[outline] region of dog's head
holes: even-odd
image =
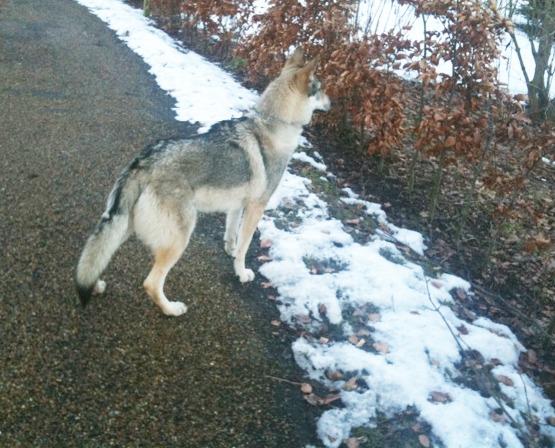
[[[301,93],[306,94],[312,106],[312,111],[317,110],[328,111],[331,104],[329,97],[323,92],[321,83],[315,75],[315,71],[318,63],[318,58],[315,58],[305,64],[302,48],[298,47],[293,54],[287,61],[281,73],[280,77],[289,75],[291,77],[290,81],[293,89]]]
[[[314,74],[319,60],[315,59],[305,63],[302,48],[297,48],[293,54],[286,62],[279,76],[268,86],[256,108],[265,113],[276,117],[285,122],[294,123],[305,125],[309,123],[315,110],[329,111],[331,103],[329,97],[324,93],[321,83]]]

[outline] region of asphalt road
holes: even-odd
[[[78,307],[73,285],[75,264],[90,230],[103,211],[106,196],[119,172],[135,152],[160,138],[191,131],[192,126],[174,121],[173,100],[158,88],[143,61],[124,46],[104,24],[72,0],[0,0],[0,447],[257,447],[301,448],[314,439],[314,408],[303,401],[297,388],[268,376],[298,380],[302,377],[293,362],[287,335],[269,324],[278,315],[256,277],[254,284],[243,286],[234,278],[232,263],[223,250],[223,217],[201,219],[185,256],[171,272],[167,284],[168,297],[184,301],[190,309],[180,318],[166,318],[149,300],[141,285],[151,266],[151,255],[132,238],[120,249],[106,272],[107,290],[104,296],[95,297],[87,309]],[[253,242],[249,264],[256,269],[256,246]]]

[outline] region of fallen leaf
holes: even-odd
[[[327,396],[322,400],[322,404],[329,404],[339,399],[340,399],[340,394],[331,394]]]
[[[360,330],[355,334],[360,337],[365,336],[369,336],[371,334],[369,330],[363,328],[363,329]]]
[[[460,334],[465,335],[467,335],[469,333],[467,328],[463,325],[457,327],[457,331],[458,330]]]
[[[461,288],[458,288],[454,291],[456,291],[456,295],[457,295],[459,299],[464,300],[467,298],[467,295],[465,291]]]
[[[360,219],[359,218],[356,218],[352,219],[347,219],[343,222],[347,224],[351,224],[355,225],[360,223]]]
[[[275,319],[271,321],[271,325],[276,327],[280,327],[281,325],[281,321],[277,319]]]
[[[295,315],[294,317],[300,322],[304,324],[308,324],[312,322],[312,320],[309,315]]]
[[[364,339],[360,339],[358,343],[356,343],[356,347],[359,348],[360,348],[364,345],[366,341]]]
[[[443,287],[443,283],[442,283],[438,281],[433,281],[431,282],[433,286],[439,289]]]
[[[508,377],[504,375],[499,375],[496,377],[498,381],[508,386],[512,387],[514,386],[514,382]]]
[[[535,351],[531,349],[529,349],[527,353],[528,362],[531,364],[537,364],[537,356]]]
[[[327,344],[329,341],[329,339],[325,337],[320,337],[319,342],[322,344]]]
[[[499,413],[495,410],[494,410],[490,412],[490,419],[493,421],[504,424],[506,423],[506,420],[503,415]]]
[[[428,448],[432,445],[431,444],[429,437],[423,434],[420,434],[418,438],[421,445],[427,448]]]
[[[373,345],[374,349],[380,353],[385,354],[389,353],[389,348],[387,343],[375,342]]]
[[[355,335],[351,335],[348,340],[350,340],[348,341],[355,345],[359,342],[359,338]]]
[[[357,377],[354,376],[348,380],[343,387],[344,390],[351,391],[357,389]]]
[[[268,295],[268,300],[275,301],[276,299],[277,298],[273,295]]]
[[[435,391],[431,393],[431,397],[427,400],[433,403],[440,403],[453,402],[452,398],[449,393],[444,393]]]
[[[440,367],[440,362],[437,360],[433,359],[432,361],[431,359],[431,364],[436,367]]]
[[[376,322],[380,321],[381,317],[379,314],[373,313],[368,315],[368,319],[371,321]]]
[[[303,395],[303,398],[309,403],[313,405],[319,405],[323,404],[323,402],[321,398],[312,393],[308,394]]]
[[[412,430],[416,433],[419,433],[421,430],[421,426],[420,424],[416,424],[412,426]]]
[[[261,281],[260,286],[265,289],[269,288],[273,286],[271,283],[267,282],[262,282]]]
[[[262,255],[257,257],[258,261],[262,263],[272,261],[272,258],[266,255]]]
[[[320,315],[325,315],[327,311],[327,308],[325,304],[320,304],[319,307],[319,311]]]
[[[312,393],[313,389],[311,385],[308,383],[302,383],[301,387],[301,391],[306,394],[308,394]]]
[[[267,248],[271,247],[273,242],[272,241],[271,239],[263,239],[260,244],[260,247],[264,249]]]
[[[360,443],[357,438],[353,437],[350,438],[343,441],[347,447],[348,448],[358,448],[360,447]]]
[[[332,380],[338,380],[343,379],[344,376],[342,372],[338,371],[334,371],[336,372],[331,372],[327,374],[327,377]]]

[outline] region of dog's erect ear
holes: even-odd
[[[304,56],[303,51],[301,47],[297,47],[293,54],[287,61],[285,65],[285,67],[302,67],[304,63]]]
[[[307,63],[303,70],[307,70],[313,77],[314,73],[314,72],[318,64],[319,60],[318,56],[316,56],[316,57]]]

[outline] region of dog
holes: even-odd
[[[148,294],[166,315],[179,316],[187,311],[185,303],[167,300],[163,288],[166,276],[185,250],[195,226],[198,212],[226,212],[226,225],[224,240],[226,252],[234,258],[234,270],[241,283],[252,281],[255,277],[253,271],[245,267],[245,255],[266,205],[279,183],[301,136],[304,126],[310,123],[314,110],[328,111],[331,103],[314,73],[317,65],[316,58],[305,64],[302,50],[298,48],[286,62],[279,76],[268,85],[253,109],[247,116],[217,123],[206,133],[184,138],[162,140],[144,149],[122,172],[108,197],[106,209],[88,239],[78,262],[75,280],[77,292],[83,307],[89,302],[92,294],[104,292],[106,284],[99,278],[120,245],[133,233],[151,250],[154,256],[154,264],[143,285]]]

